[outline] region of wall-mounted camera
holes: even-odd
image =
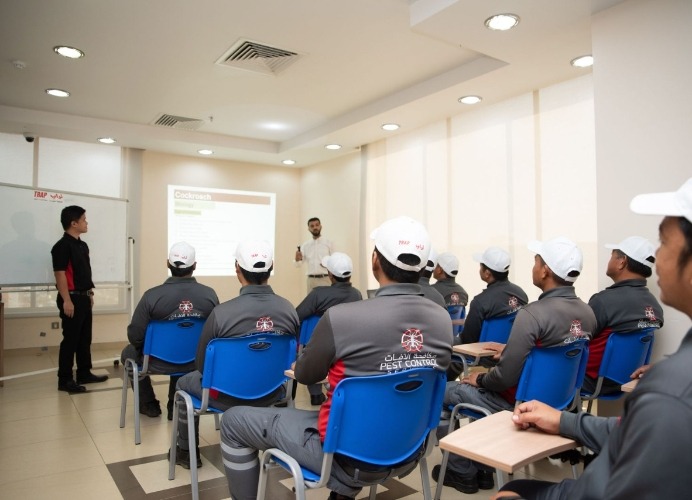
[[[27,143],[32,143],[35,141],[36,137],[34,134],[30,133],[24,133],[23,135]]]

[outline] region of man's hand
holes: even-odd
[[[522,497],[518,494],[514,492],[508,491],[501,491],[497,493],[490,499],[492,500],[503,499],[501,498],[516,499],[520,498]]]
[[[504,344],[496,342],[489,342],[486,348],[490,350],[497,351],[495,352],[497,353],[492,356],[492,360],[499,361],[500,358],[506,346],[506,344]]]
[[[479,387],[477,382],[478,376],[483,372],[473,372],[467,377],[465,377],[461,379],[461,383],[463,383],[471,385],[475,387]]]
[[[534,400],[520,404],[515,409],[512,418],[515,425],[524,430],[530,427],[535,427],[549,434],[558,434],[561,415],[562,412],[551,407],[543,403]]]
[[[631,379],[638,379],[642,377],[651,367],[652,365],[648,364],[640,367],[635,370],[630,376]]]
[[[74,315],[74,306],[73,302],[70,300],[68,301],[64,301],[63,304],[63,311],[66,316],[72,318]]]
[[[300,253],[300,250],[297,250],[295,254],[295,261],[298,262],[303,260],[303,256],[301,251]]]

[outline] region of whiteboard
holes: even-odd
[[[98,283],[125,283],[127,272],[127,237],[126,232],[127,200],[99,197],[0,184],[0,286],[16,285],[50,285],[55,284],[50,249],[64,234],[60,221],[60,214],[63,208],[70,205],[78,205],[85,208],[89,231],[80,237],[89,245],[93,282]]]

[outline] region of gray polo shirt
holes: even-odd
[[[292,304],[286,299],[275,294],[269,285],[248,285],[241,288],[239,296],[217,306],[209,316],[203,329],[197,351],[196,362],[197,371],[203,372],[204,362],[207,344],[215,338],[239,337],[255,332],[270,331],[297,336],[299,329],[299,323],[297,314]]]
[[[447,279],[439,280],[431,286],[435,289],[443,296],[445,302],[445,306],[454,306],[458,305],[465,306],[468,304],[468,293],[464,290],[462,286],[455,282],[455,278],[449,278]]]
[[[353,287],[350,282],[335,282],[330,286],[320,286],[313,288],[301,303],[297,306],[296,311],[301,322],[310,315],[322,315],[328,309],[334,305],[362,300],[362,296],[359,290]]]

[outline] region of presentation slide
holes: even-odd
[[[267,193],[168,185],[168,247],[179,241],[186,241],[195,248],[197,265],[195,275],[200,276],[235,276],[235,251],[240,240],[255,239],[267,240],[274,248],[275,240],[276,193]]]

